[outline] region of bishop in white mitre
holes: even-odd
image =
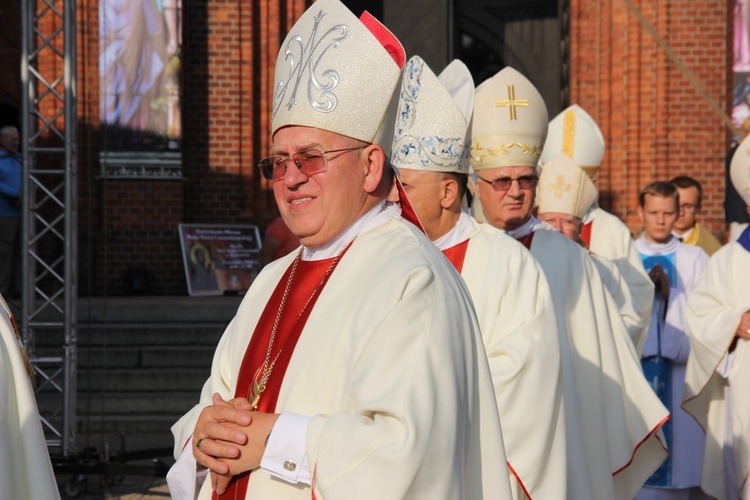
[[[729,243],[713,255],[703,276],[688,298],[686,317],[690,340],[690,353],[687,364],[683,397],[683,408],[695,418],[706,432],[705,448],[702,468],[701,487],[706,493],[718,499],[750,498],[750,392],[746,389],[750,377],[750,228],[746,228],[737,240]],[[750,210],[750,139],[746,138],[739,146],[730,166],[731,181]]]
[[[503,433],[514,498],[562,498],[566,490],[565,433],[559,347],[554,309],[546,279],[530,253],[507,234],[487,224],[479,223],[468,214],[465,202],[469,168],[467,133],[474,105],[474,84],[468,68],[456,59],[437,77],[421,58],[415,56],[408,61],[402,84],[391,161],[397,167],[406,193],[429,237],[448,258],[465,280],[474,302],[491,371]]]
[[[584,216],[581,232],[581,239],[592,252],[609,260],[615,265],[630,289],[633,305],[638,314],[639,321],[635,323],[626,319],[626,325],[638,353],[642,352],[653,303],[654,287],[645,270],[628,228],[619,218],[600,208],[595,200]],[[549,131],[539,160],[542,165],[563,152],[589,175],[596,187],[598,183],[599,171],[605,151],[605,143],[603,135],[596,121],[579,105],[573,104],[555,117],[549,124]]]
[[[29,376],[34,372],[25,354],[18,329],[6,301],[0,295],[0,334],[2,338],[0,358],[0,371],[3,375],[0,387],[0,499],[59,499],[60,497],[37,407],[34,393]]]
[[[615,402],[620,406],[616,411],[628,415],[624,419],[628,439],[635,444],[634,465],[630,466],[628,473],[633,485],[644,483],[652,473],[668,456],[661,428],[669,417],[669,412],[659,399],[643,376],[640,365],[640,358],[637,354],[625,325],[624,317],[636,315],[627,294],[629,289],[618,274],[617,267],[605,258],[589,252],[607,290],[613,297],[620,311],[620,318],[612,314],[613,324],[612,329],[614,353],[619,363],[621,378],[618,387],[622,399]],[[573,241],[579,241],[583,218],[596,197],[596,189],[588,174],[566,155],[560,154],[544,165],[539,180],[537,195],[538,218],[552,226]],[[623,479],[619,474],[614,476],[616,484]]]
[[[509,475],[490,372],[469,293],[455,269],[416,226],[405,220],[409,204],[402,198],[403,209],[386,201],[394,178],[386,165],[393,135],[398,84],[406,57],[400,42],[368,13],[358,19],[338,0],[318,0],[297,21],[283,43],[276,64],[271,157],[261,162],[261,172],[271,183],[282,217],[302,244],[299,250],[265,267],[253,283],[217,347],[212,368],[197,405],[173,425],[176,463],[167,477],[173,498],[265,499],[510,498]],[[313,82],[311,71],[321,70],[326,79]]]
[[[476,176],[476,191],[485,219],[494,226],[505,230],[528,248],[541,266],[552,292],[560,337],[564,399],[579,404],[565,404],[568,464],[567,498],[631,498],[640,487],[638,461],[632,460],[642,437],[636,440],[628,434],[623,412],[615,410],[622,405],[621,390],[623,377],[612,334],[613,316],[620,316],[612,298],[604,288],[595,266],[583,249],[532,215],[537,181],[536,167],[546,134],[548,115],[541,95],[527,79],[511,68],[506,68],[477,88],[471,143],[471,166]]]

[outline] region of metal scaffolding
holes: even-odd
[[[36,396],[59,400],[55,410],[41,415],[49,447],[59,447],[62,454],[68,456],[76,452],[76,296],[77,192],[76,113],[76,27],[75,0],[22,0],[22,41],[21,74],[23,85],[21,136],[24,159],[23,212],[23,244],[22,333],[33,365],[38,373]],[[41,341],[46,345],[43,349],[37,348]]]

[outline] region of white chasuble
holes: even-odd
[[[632,499],[643,483],[667,455],[658,435],[659,429],[668,416],[668,412],[655,395],[643,376],[615,302],[604,287],[595,266],[584,250],[548,225],[543,224],[534,234],[530,250],[545,273],[555,305],[559,330],[566,332],[569,349],[573,387],[565,387],[566,403],[571,393],[577,396],[581,432],[578,437],[584,448],[592,492],[590,497],[570,492],[574,475],[568,474],[568,498],[607,498]],[[573,438],[568,434],[568,450]]]
[[[32,386],[20,350],[20,345],[4,299],[0,296],[0,332],[2,339],[0,358],[0,372],[2,376],[0,384],[0,499],[56,499],[60,498]]]
[[[687,305],[687,324],[690,336],[690,354],[686,370],[683,408],[697,420],[706,432],[705,451],[702,467],[701,487],[709,494],[719,499],[735,498],[728,489],[732,488],[744,499],[750,498],[750,395],[747,387],[750,380],[750,341],[737,339],[730,362],[722,374],[721,369],[726,361],[742,315],[750,309],[750,251],[737,242],[733,242],[719,249],[710,259],[707,270],[689,297]],[[727,475],[734,480],[730,486],[726,486]],[[725,460],[721,453],[729,453],[730,460]],[[733,465],[734,472],[725,468]],[[728,405],[727,397],[732,399]]]
[[[648,270],[658,263],[665,269],[670,279],[670,292],[665,316],[661,297],[655,298],[655,304],[643,353],[644,366],[657,355],[670,361],[668,370],[671,383],[660,390],[660,395],[672,414],[669,424],[665,427],[670,453],[668,461],[649,481],[649,486],[665,488],[682,489],[698,486],[700,482],[700,473],[704,444],[704,433],[691,416],[681,409],[686,365],[690,348],[685,321],[687,299],[706,267],[709,258],[701,248],[686,245],[673,238],[666,244],[650,243],[643,236],[636,241],[636,246],[641,255]]]
[[[421,232],[399,218],[392,218],[358,235],[338,264],[321,293],[300,336],[281,385],[276,410],[311,417],[306,434],[306,458],[313,475],[313,487],[283,482],[258,469],[251,474],[246,499],[308,499],[314,494],[317,499],[454,498],[510,498],[508,471],[490,373],[468,291],[453,267]],[[176,457],[191,436],[199,414],[217,391],[225,400],[234,396],[237,372],[256,323],[277,283],[293,260],[294,254],[268,265],[256,279],[218,345],[211,372],[198,405],[173,426]],[[205,481],[198,498],[210,498],[210,483]]]
[[[619,270],[622,277],[630,289],[634,306],[640,317],[643,324],[643,328],[637,338],[632,339],[638,353],[642,352],[653,304],[654,286],[644,268],[639,254],[635,246],[629,229],[618,217],[605,211],[598,207],[593,207],[586,216],[585,223],[590,225],[590,241],[587,242],[589,250],[610,260]]]
[[[603,284],[614,300],[620,312],[620,315],[628,332],[630,342],[633,347],[633,352],[636,359],[640,358],[633,340],[639,338],[645,326],[639,314],[635,309],[630,289],[622,277],[617,267],[608,259],[597,254],[589,252],[589,255],[596,266]]]
[[[566,490],[566,462],[565,429],[559,345],[555,315],[548,285],[540,268],[530,253],[507,234],[487,224],[480,224],[467,216],[458,223],[467,226],[469,238],[461,273],[472,295],[492,375],[509,465],[514,481],[514,498],[528,496],[535,499],[564,498]]]

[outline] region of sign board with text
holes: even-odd
[[[260,257],[261,240],[258,227],[254,225],[220,225],[198,224],[179,224],[179,231],[184,267],[190,296],[202,296],[245,293],[261,268]]]

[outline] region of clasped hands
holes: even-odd
[[[742,316],[739,324],[735,334],[738,337],[746,340],[750,340],[750,310],[747,310]]]
[[[250,402],[245,398],[236,398],[226,402],[218,393],[213,395],[212,405],[207,407],[201,412],[194,431],[192,450],[197,463],[211,471],[212,489],[219,494],[224,493],[232,477],[259,467],[265,448],[266,440],[279,415],[253,411]]]

